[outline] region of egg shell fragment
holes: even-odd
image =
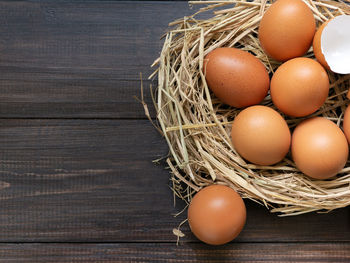
[[[336,17],[329,21],[327,25],[325,26],[321,35],[321,51],[324,56],[325,60],[333,72],[343,74],[350,74],[350,15],[342,15]]]
[[[326,61],[321,49],[321,36],[323,32],[323,30],[328,23],[330,21],[327,21],[323,23],[317,30],[313,40],[313,48],[314,54],[317,60],[325,69],[330,70],[330,68]]]

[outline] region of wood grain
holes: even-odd
[[[186,216],[185,212],[176,218],[172,215],[185,208],[179,200],[173,208],[173,198],[169,185],[169,173],[162,160],[158,166],[151,161],[167,155],[168,148],[163,139],[145,119],[142,107],[133,97],[140,94],[140,72],[142,72],[146,91],[146,102],[151,103],[148,86],[156,82],[145,81],[151,71],[149,66],[159,54],[162,44],[160,38],[170,21],[194,12],[185,1],[81,1],[67,0],[61,1],[40,0],[36,1],[0,1],[0,208],[0,262],[203,262],[350,262],[350,208],[340,209],[327,214],[311,214],[285,218],[269,213],[265,208],[250,201],[245,200],[248,215],[245,228],[236,240],[224,246],[214,247],[200,243],[191,233],[187,222],[181,228],[185,235],[178,247],[172,231]]]
[[[150,105],[151,101],[148,90],[151,82],[145,80],[152,71],[150,65],[159,55],[162,44],[160,38],[164,33],[169,22],[192,12],[186,2],[169,2],[75,1],[0,1],[0,108],[0,118],[145,118],[142,107],[133,97],[140,95],[140,73],[143,73],[146,100]]]
[[[306,263],[315,262],[319,263],[324,262],[350,262],[350,243],[332,243],[328,244],[322,243],[291,243],[287,244],[275,243],[232,243],[218,247],[192,243],[185,246],[165,243],[123,243],[121,244],[0,244],[0,262],[52,263],[75,262],[152,262],[235,262],[295,262]]]
[[[155,235],[164,240],[169,234],[168,224],[163,223],[164,218],[171,220],[172,197],[169,189],[167,173],[161,168],[154,165],[151,161],[167,154],[166,144],[160,142],[158,133],[145,121],[123,121],[35,120],[1,120],[0,139],[1,172],[0,177],[1,185],[6,188],[0,190],[0,206],[3,210],[0,214],[0,240],[21,241],[31,241],[35,240],[46,241],[82,241],[97,240],[102,241],[145,240]]]
[[[0,120],[0,207],[0,242],[162,242],[176,242],[172,231],[186,216],[186,212],[174,219],[173,214],[180,211],[184,206],[180,201],[175,209],[169,184],[169,173],[164,168],[166,164],[156,165],[151,161],[167,155],[167,147],[163,139],[146,120],[23,120]],[[349,208],[341,209],[328,214],[310,214],[296,217],[280,218],[270,213],[262,206],[246,201],[248,212],[247,223],[237,242],[349,241],[350,233]],[[182,242],[198,241],[191,233],[187,224],[181,228],[186,235]]]

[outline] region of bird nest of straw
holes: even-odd
[[[153,97],[157,115],[157,126],[166,140],[170,149],[167,163],[171,171],[172,188],[177,196],[189,202],[192,196],[203,187],[213,184],[222,184],[232,187],[244,198],[250,199],[264,205],[272,212],[277,212],[281,215],[295,215],[315,211],[325,212],[350,205],[350,163],[335,177],[325,180],[317,180],[306,176],[297,169],[289,153],[279,164],[271,166],[260,166],[246,162],[235,150],[231,143],[230,134],[232,121],[241,109],[230,107],[221,103],[209,90],[202,70],[204,57],[211,51],[219,47],[235,47],[252,53],[263,62],[269,72],[273,73],[281,63],[273,60],[266,56],[259,43],[257,32],[262,15],[273,2],[264,0],[245,1],[227,0],[223,1],[190,1],[189,5],[203,5],[197,12],[170,23],[171,28],[164,37],[164,44],[159,57],[152,65],[157,68],[150,78],[157,77],[158,85]],[[329,72],[329,78],[331,82],[329,96],[324,104],[313,116],[323,116],[341,126],[344,112],[348,102],[347,93],[350,86],[350,75],[340,75]],[[318,25],[335,16],[342,14],[350,14],[350,7],[348,3],[329,0],[304,0],[313,12]],[[292,130],[304,118],[293,118],[282,114]],[[276,109],[268,95],[261,104]],[[314,57],[313,52],[311,48],[305,57]],[[202,13],[206,13],[209,18],[201,19]]]

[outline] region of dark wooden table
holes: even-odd
[[[151,72],[149,66],[159,53],[162,45],[160,37],[166,30],[168,22],[193,12],[186,2],[168,1],[45,1],[0,1],[0,209],[0,262],[225,262],[350,262],[350,208],[339,209],[328,214],[309,214],[295,217],[281,218],[252,202],[246,201],[248,217],[244,230],[236,240],[224,246],[214,247],[200,243],[191,233],[187,224],[181,228],[185,235],[178,247],[172,230],[186,217],[186,213],[173,217],[185,206],[179,200],[174,208],[172,193],[169,186],[169,174],[164,163],[156,165],[151,161],[168,155],[167,144],[145,117],[142,106],[133,98],[140,95],[139,73],[143,72],[145,87],[151,84],[146,78]],[[149,92],[145,94],[147,103],[151,103]]]

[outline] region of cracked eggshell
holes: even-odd
[[[328,23],[330,21],[326,21],[318,28],[313,40],[313,48],[314,54],[317,60],[325,69],[330,70],[329,66],[326,61],[324,56],[321,50],[321,37],[323,30]]]
[[[323,64],[317,56],[316,54],[319,52],[324,56],[325,61],[333,72],[343,74],[350,74],[350,29],[350,15],[342,15],[336,17],[329,21],[324,27],[321,33],[320,40],[320,50],[316,48],[316,51],[314,51],[316,58]]]

